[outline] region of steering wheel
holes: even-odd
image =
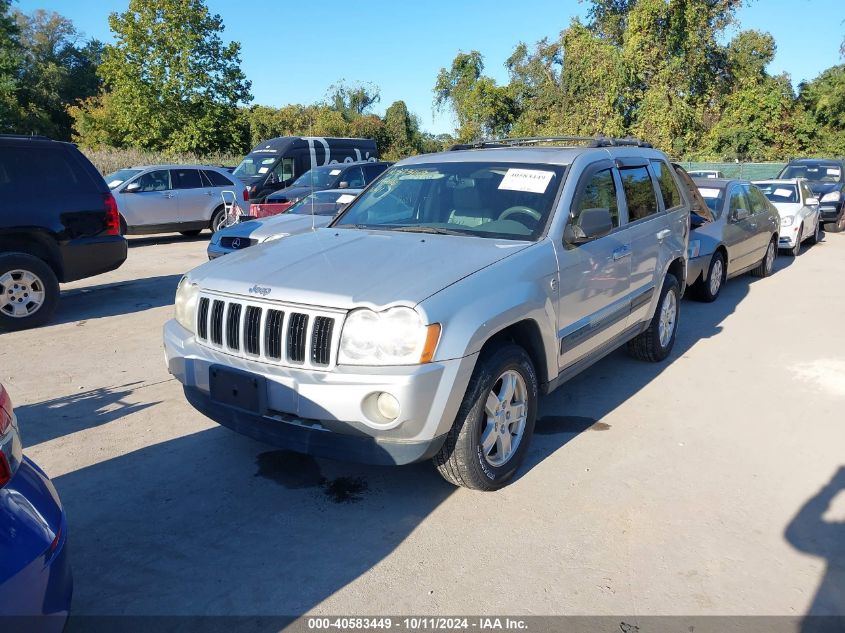
[[[542,217],[541,213],[529,207],[522,205],[516,205],[507,209],[499,216],[498,220],[504,220],[514,215],[526,215],[533,219],[535,222],[539,222]]]

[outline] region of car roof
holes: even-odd
[[[364,190],[363,189],[357,188],[348,188],[344,189],[328,189],[315,191],[310,195],[331,193],[346,194],[357,194]]]
[[[212,165],[188,164],[155,164],[151,165],[136,165],[122,169],[135,169],[139,170],[156,169],[183,169],[187,168],[196,169],[210,169],[218,171],[225,171],[225,169],[221,167]]]
[[[752,184],[784,184],[797,185],[801,181],[807,179],[793,178],[787,179],[764,179],[752,181]]]
[[[814,158],[804,158],[800,159],[795,159],[790,161],[787,165],[819,164],[824,165],[839,166],[843,166],[843,161],[839,160],[832,159]]]
[[[753,184],[749,181],[740,179],[714,178],[701,178],[693,177],[693,182],[698,186],[708,188],[723,189],[734,183],[747,184]]]
[[[665,160],[666,156],[658,150],[652,148],[631,146],[613,147],[571,147],[549,146],[524,146],[520,147],[488,147],[476,149],[463,149],[415,156],[399,161],[398,166],[441,162],[477,162],[530,163],[566,166],[572,164],[575,159],[584,154],[595,154],[605,158],[638,157],[661,159]]]

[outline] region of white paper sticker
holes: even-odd
[[[338,169],[334,169],[336,170],[331,170],[330,173],[331,176],[336,176],[340,174],[342,170]]]
[[[110,181],[107,185],[110,189],[115,187],[121,184],[124,181],[117,179]]]
[[[258,171],[259,174],[264,174],[268,172],[270,168],[266,167],[261,167]]]
[[[554,176],[554,172],[536,170],[511,168],[507,171],[498,188],[498,189],[536,193],[544,194],[548,186]]]
[[[790,197],[795,193],[792,190],[783,188],[778,188],[773,191],[773,195],[780,197]]]
[[[841,172],[839,168],[827,168],[826,171],[827,175],[829,175],[839,177]]]
[[[339,196],[337,200],[336,201],[337,204],[346,204],[354,200],[355,196],[356,195],[348,194],[344,194],[340,196]]]
[[[721,192],[720,189],[706,188],[699,188],[699,192],[703,198],[718,198]]]

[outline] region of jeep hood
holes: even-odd
[[[190,276],[202,289],[258,298],[260,294],[250,293],[250,288],[257,288],[267,299],[316,306],[350,309],[357,307],[380,309],[396,304],[415,305],[448,286],[504,258],[530,247],[532,243],[483,238],[389,231],[323,228],[239,251],[203,264],[191,272]]]

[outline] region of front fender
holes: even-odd
[[[490,338],[507,327],[526,320],[535,322],[538,327],[545,357],[545,368],[536,368],[546,376],[557,376],[557,312],[556,308],[558,272],[553,247],[547,239],[534,246],[485,268],[440,291],[419,304],[418,309],[423,312],[428,323],[440,323],[442,328],[441,337],[434,356],[436,361],[460,358],[478,353]]]

